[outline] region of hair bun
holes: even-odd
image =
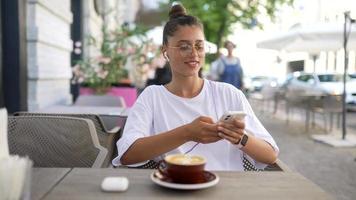
[[[170,11],[169,14],[169,19],[171,20],[175,18],[182,17],[180,16],[184,16],[188,13],[186,13],[186,9],[180,4],[176,4],[172,6]]]

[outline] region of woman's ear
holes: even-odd
[[[163,52],[163,57],[165,58],[167,62],[169,62],[169,58],[166,51]]]
[[[166,48],[163,46],[161,47],[161,51],[163,55],[163,56],[167,62],[169,62],[169,58],[167,54]]]

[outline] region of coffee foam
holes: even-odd
[[[205,159],[203,157],[195,155],[188,155],[180,154],[176,154],[174,155],[170,155],[166,156],[165,161],[172,164],[183,165],[194,165],[203,164],[205,163]]]

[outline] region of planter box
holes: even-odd
[[[106,94],[109,95],[116,96],[120,96],[124,98],[125,102],[127,107],[131,107],[135,102],[137,98],[137,92],[136,88],[132,87],[111,87],[107,92]],[[94,89],[90,88],[82,87],[80,89],[80,95],[90,95],[95,94],[95,93]]]

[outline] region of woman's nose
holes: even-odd
[[[192,47],[190,55],[195,56],[199,56],[199,54],[198,50],[194,47]]]

